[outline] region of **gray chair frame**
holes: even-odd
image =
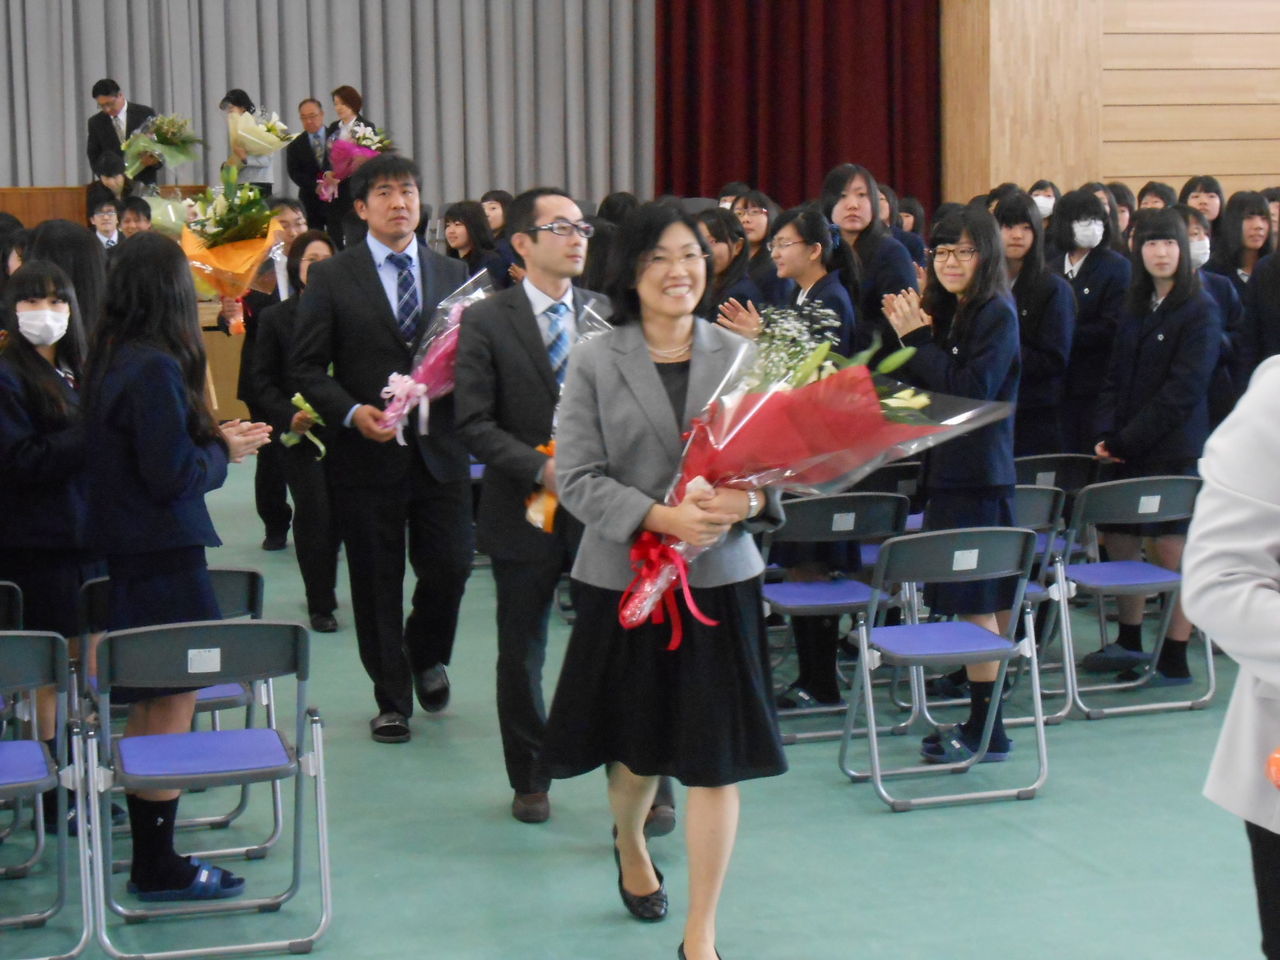
[[[58,786],[67,788],[57,792],[58,827],[55,833],[55,863],[56,893],[50,904],[14,917],[0,917],[0,929],[44,927],[65,905],[70,884],[66,790],[73,791],[82,812],[89,806],[82,771],[81,741],[76,724],[68,734],[67,702],[71,687],[67,641],[57,633],[14,630],[0,633],[0,693],[9,694],[52,685],[57,693],[55,748],[51,756],[43,742],[39,745],[48,766],[48,775],[38,781],[0,787],[0,799],[29,799],[35,811],[33,831],[37,839],[35,856],[19,866],[6,869],[5,879],[24,878],[44,850],[44,829],[39,800],[41,794]],[[91,940],[90,866],[87,841],[82,830],[77,843],[81,900],[81,926],[78,940],[69,952],[56,955],[57,960],[79,956]]]
[[[1015,642],[1016,616],[1002,635],[991,635],[1004,644],[979,654],[897,656],[876,646],[875,632],[864,613],[858,616],[859,661],[858,678],[848,710],[838,758],[839,769],[854,782],[870,781],[878,796],[896,813],[925,807],[1034,797],[1048,777],[1048,764],[1035,638],[1034,618],[1024,596],[1036,555],[1036,534],[1030,529],[987,527],[928,532],[894,538],[883,544],[872,580],[873,602],[886,592],[891,584],[960,582],[1013,576],[1017,578],[1012,609],[1021,611],[1026,632],[1024,640]],[[994,724],[995,711],[989,711],[977,753],[961,763],[917,764],[885,770],[881,759],[871,674],[882,663],[909,669],[913,703],[925,702],[925,669],[967,663],[1001,661],[994,689],[1002,689],[1010,660],[1020,656],[1029,660],[1038,772],[1032,784],[1010,788],[939,794],[910,798],[897,796],[889,792],[886,781],[891,778],[967,772],[985,756]],[[862,771],[849,762],[859,704],[865,708],[869,770]],[[907,628],[921,625],[914,607],[907,607]],[[966,569],[956,570],[959,552],[968,551]]]
[[[21,630],[23,626],[23,601],[21,589],[12,581],[0,581],[0,630]],[[11,811],[11,821],[0,829],[0,843],[9,838],[18,827],[22,819],[22,801],[15,800],[4,803]],[[5,714],[12,710],[16,716],[14,700],[0,695],[0,735],[5,731]],[[0,869],[0,877],[4,876],[4,871]]]
[[[279,768],[174,776],[133,776],[120,769],[120,744],[107,741],[109,758],[100,751],[101,730],[92,727],[86,737],[95,798],[91,805],[94,862],[93,903],[99,944],[111,957],[135,960],[156,960],[266,952],[307,953],[328,928],[333,913],[322,724],[318,710],[305,706],[309,673],[309,635],[300,624],[262,620],[256,621],[211,621],[141,628],[106,634],[99,647],[100,698],[109,707],[111,686],[169,687],[219,683],[249,683],[292,674],[298,690],[291,742],[276,728],[289,759]],[[131,909],[120,904],[110,887],[110,871],[100,866],[111,862],[111,831],[101,829],[108,820],[110,790],[116,783],[130,790],[183,789],[283,779],[294,780],[292,872],[288,887],[272,895]],[[274,912],[296,895],[302,881],[305,820],[304,779],[311,779],[315,808],[321,914],[314,931],[301,938],[152,952],[122,951],[110,940],[107,909],[133,923],[154,918],[251,911]],[[210,668],[191,672],[191,651]],[[224,731],[170,735],[176,737],[222,735]],[[216,663],[210,663],[210,650],[217,650]]]
[[[1196,628],[1192,630],[1203,642],[1207,682],[1206,692],[1199,698],[1104,707],[1089,706],[1083,695],[1089,693],[1140,689],[1148,685],[1152,677],[1181,587],[1181,578],[1172,588],[1157,583],[1095,590],[1077,582],[1064,562],[1062,575],[1077,591],[1095,596],[1101,648],[1108,642],[1103,596],[1163,594],[1165,602],[1155,646],[1148,666],[1135,681],[1081,685],[1074,657],[1074,640],[1069,616],[1061,621],[1068,690],[1074,690],[1074,708],[1089,720],[1116,716],[1159,712],[1202,709],[1208,706],[1217,690],[1212,642]],[[1191,516],[1201,483],[1198,477],[1176,476],[1156,476],[1111,481],[1089,485],[1078,493],[1066,538],[1067,546],[1063,556],[1069,557],[1078,536],[1098,524],[1138,524],[1186,519]]]

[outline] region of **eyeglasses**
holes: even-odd
[[[115,219],[118,215],[116,211],[112,210],[102,210],[94,213],[93,218]]]
[[[757,207],[752,207],[748,208],[740,208],[734,211],[741,220],[748,217],[764,217],[768,215],[767,210]]]
[[[700,252],[688,252],[677,257],[661,254],[655,254],[643,259],[641,263],[642,269],[647,270],[655,267],[661,270],[666,270],[676,264],[688,269],[692,269],[699,264],[704,265],[708,255]]]
[[[939,264],[944,263],[953,255],[958,262],[966,263],[972,261],[978,253],[977,247],[940,247],[934,249],[930,252],[934,262]]]
[[[778,250],[783,250],[791,245],[807,243],[803,240],[785,241],[771,240],[766,243],[766,248],[770,253]]]
[[[595,234],[595,227],[591,224],[584,221],[574,222],[561,218],[547,224],[535,226],[526,231],[531,234],[541,231],[547,231],[561,237],[569,237],[575,232],[584,239],[590,239]]]

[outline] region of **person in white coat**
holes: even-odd
[[[1209,799],[1245,820],[1251,849],[1263,938],[1263,955],[1271,960],[1280,959],[1280,792],[1267,775],[1268,758],[1280,745],[1280,419],[1274,413],[1280,405],[1280,358],[1272,358],[1258,368],[1243,398],[1209,440],[1199,467],[1204,484],[1196,504],[1183,562],[1183,604],[1187,615],[1239,664],[1239,673],[1204,791]]]

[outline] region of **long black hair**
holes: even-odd
[[[1045,269],[1044,254],[1044,234],[1042,218],[1033,198],[1029,194],[1020,192],[1005,197],[998,202],[992,214],[1000,227],[1013,227],[1025,224],[1029,226],[1033,234],[1032,245],[1024,256],[1019,274],[1013,285],[1013,291],[1017,299],[1020,290],[1030,290]]]
[[[106,254],[102,245],[88,228],[68,220],[57,219],[41,222],[30,233],[25,253],[25,259],[49,260],[62,268],[69,278],[75,291],[86,335],[91,339],[100,317],[106,283]]]
[[[709,286],[713,286],[713,297],[718,302],[725,292],[741,279],[747,273],[750,259],[749,248],[744,229],[738,217],[727,209],[716,206],[699,212],[695,217],[696,222],[705,227],[714,241],[727,244],[731,249],[737,243],[742,243],[739,252],[731,260],[724,272],[709,282]]]
[[[174,241],[153,232],[141,232],[120,246],[108,280],[101,321],[91,336],[91,356],[86,403],[93,404],[104,373],[110,369],[120,348],[139,343],[163,351],[177,362],[183,378],[188,410],[187,432],[195,442],[226,445],[207,403],[205,393],[207,359],[199,323],[196,296],[186,256]]]
[[[755,207],[765,210],[767,215],[764,237],[756,251],[750,254],[750,259],[753,264],[769,260],[769,253],[766,246],[767,241],[772,232],[773,224],[779,213],[779,209],[776,203],[766,194],[758,190],[749,190],[735,197],[731,205],[731,211],[736,216],[739,208],[748,209]],[[750,241],[748,240],[747,247],[750,253]]]
[[[1259,254],[1260,258],[1275,250],[1275,238],[1272,234],[1269,203],[1261,193],[1253,191],[1236,191],[1226,204],[1216,221],[1211,221],[1218,229],[1213,236],[1213,251],[1211,259],[1216,268],[1221,272],[1234,275],[1234,271],[1241,267],[1244,252],[1243,233],[1244,219],[1253,216],[1260,216],[1266,219],[1268,226],[1268,235]]]
[[[694,219],[678,207],[663,203],[649,202],[642,205],[628,215],[613,247],[609,276],[604,291],[611,298],[614,312],[611,321],[614,325],[640,321],[641,308],[636,288],[643,259],[652,252],[667,229],[676,224],[682,224],[690,230],[704,257],[710,260],[710,251]],[[703,294],[693,311],[695,316],[707,316],[712,284],[707,282]]]
[[[1075,222],[1081,220],[1099,220],[1103,225],[1103,236],[1096,249],[1109,247],[1112,235],[1110,219],[1102,202],[1091,189],[1085,187],[1065,193],[1055,206],[1050,226],[1049,240],[1057,250],[1068,253],[1077,249],[1073,228]]]
[[[457,250],[447,245],[446,255],[452,258],[464,260],[470,272],[474,273],[483,266],[485,254],[494,250],[496,245],[483,208],[480,202],[468,200],[452,203],[445,209],[442,219],[446,225],[451,222],[461,223],[467,230],[471,249],[465,257]]]
[[[481,205],[491,202],[499,203],[503,213],[503,227],[495,232],[491,229],[495,242],[506,234],[507,211],[513,199],[512,194],[505,190],[499,189],[493,189],[484,193],[481,197]]]
[[[900,222],[903,214],[910,214],[913,218],[913,226],[907,231],[915,234],[923,239],[927,232],[927,225],[925,211],[919,199],[913,196],[902,197],[899,204],[899,218]],[[904,225],[902,229],[907,229]]]
[[[835,206],[843,193],[855,179],[861,178],[865,184],[871,205],[870,223],[862,230],[853,246],[859,265],[870,262],[883,237],[890,234],[889,228],[879,219],[878,200],[880,190],[877,180],[867,168],[853,163],[843,163],[832,169],[824,179],[821,192],[821,211],[830,221]]]
[[[811,205],[789,209],[779,216],[773,226],[770,237],[776,236],[779,230],[791,224],[805,244],[817,244],[821,246],[821,263],[829,273],[839,271],[841,282],[855,307],[859,304],[861,279],[859,266],[850,246],[822,213]]]
[[[997,296],[1007,296],[1009,292],[1000,232],[994,217],[984,209],[974,206],[967,206],[936,223],[930,238],[930,248],[958,243],[966,233],[977,251],[978,267],[962,297],[947,291],[936,274],[936,262],[931,255],[928,259],[928,275],[921,309],[934,319],[934,341],[954,344],[963,339],[973,318],[988,301]]]
[[[1146,269],[1143,257],[1143,246],[1148,240],[1175,240],[1179,248],[1179,257],[1172,288],[1165,298],[1162,305],[1171,310],[1183,305],[1200,291],[1201,283],[1197,272],[1190,264],[1189,242],[1186,223],[1181,213],[1171,208],[1139,210],[1134,219],[1131,281],[1126,300],[1126,310],[1130,315],[1145,316],[1150,310],[1155,288],[1154,280]]]
[[[0,304],[0,318],[8,338],[3,357],[18,375],[23,384],[33,422],[45,429],[56,430],[66,426],[76,418],[76,407],[68,401],[62,377],[20,332],[15,305],[27,299],[57,298],[69,304],[70,314],[67,331],[57,345],[58,367],[67,370],[79,382],[83,375],[86,350],[84,331],[75,291],[66,273],[50,261],[31,260],[24,263],[6,282]]]
[[[1055,205],[1062,195],[1060,188],[1053,181],[1046,179],[1040,179],[1031,184],[1027,189],[1027,194],[1033,194],[1039,191],[1049,190],[1054,197]]]
[[[308,229],[293,240],[289,247],[286,263],[286,273],[295,297],[299,297],[306,284],[301,279],[301,263],[307,247],[314,242],[322,242],[327,244],[332,255],[337,252],[335,243],[326,231],[316,229]]]

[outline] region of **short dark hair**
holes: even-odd
[[[396,153],[388,152],[374,157],[360,167],[351,177],[351,195],[353,200],[366,201],[369,191],[375,184],[387,181],[397,182],[411,178],[420,191],[422,180],[420,170],[411,158]]]
[[[249,113],[253,113],[256,108],[254,103],[245,91],[239,88],[231,88],[224,96],[219,104],[219,110],[225,109],[229,106],[235,106]]]
[[[1055,202],[1061,198],[1062,193],[1056,183],[1047,179],[1039,179],[1032,184],[1027,190],[1028,194],[1033,194],[1038,191],[1049,190],[1053,195]]]
[[[294,212],[306,215],[306,210],[302,203],[296,198],[280,195],[271,195],[267,201],[268,209],[273,212],[282,209],[288,209]]]
[[[293,290],[300,292],[304,286],[300,276],[301,262],[307,248],[312,243],[317,241],[326,243],[332,252],[336,252],[336,247],[331,237],[324,231],[316,229],[308,229],[293,240],[287,252],[286,267],[286,273]]]
[[[1178,194],[1178,202],[1188,202],[1190,195],[1195,192],[1214,193],[1218,195],[1221,203],[1225,207],[1226,199],[1220,183],[1217,178],[1210,175],[1197,175],[1189,178],[1184,184]]]
[[[149,222],[152,220],[152,213],[150,205],[147,200],[141,197],[128,197],[122,201],[120,214],[121,218],[126,213],[132,212],[141,216]]]
[[[913,225],[910,231],[923,238],[926,231],[926,216],[921,201],[913,196],[902,197],[899,203],[899,220],[904,213],[913,216]]]
[[[997,224],[1002,227],[1011,227],[1027,224],[1033,232],[1032,245],[1024,257],[1018,278],[1014,285],[1015,296],[1019,289],[1019,282],[1026,276],[1026,284],[1036,283],[1044,269],[1044,235],[1043,220],[1033,198],[1027,193],[1019,191],[999,199],[993,212]]]
[[[534,227],[537,214],[537,202],[541,197],[558,196],[573,200],[566,190],[556,187],[537,187],[522,192],[513,198],[506,212],[506,232],[508,236],[514,236],[519,233],[528,233]],[[531,235],[536,243],[538,238],[536,233]]]
[[[1099,220],[1103,225],[1103,236],[1098,246],[1103,249],[1110,245],[1111,235],[1111,223],[1101,199],[1091,189],[1082,188],[1065,193],[1055,206],[1050,226],[1050,241],[1057,250],[1069,253],[1077,248],[1072,224],[1078,220]]]
[[[881,183],[879,186],[879,195],[884,198],[889,207],[889,218],[888,223],[891,228],[896,226],[900,227],[900,222],[899,218],[900,206],[899,199],[895,191],[888,184]],[[876,216],[879,217],[879,207],[877,202]]]
[[[742,181],[732,181],[723,185],[716,195],[718,199],[728,196],[735,197],[747,192],[751,189],[750,185]]]
[[[514,198],[510,192],[502,189],[492,189],[483,193],[480,199],[480,203],[496,202],[503,206],[504,212],[510,204]]]
[[[362,109],[364,101],[361,95],[353,86],[344,84],[337,87],[331,91],[331,97],[335,99],[339,99],[356,114],[360,113]]]
[[[1133,191],[1124,183],[1120,181],[1114,181],[1106,184],[1118,206],[1123,207],[1129,210],[1131,215],[1137,208],[1137,203]]]
[[[930,237],[930,247],[957,243],[966,232],[977,251],[978,265],[963,300],[945,289],[936,274],[936,263],[932,255],[928,259],[928,275],[922,307],[935,321],[934,337],[936,341],[953,343],[963,338],[968,322],[993,297],[1007,295],[1009,291],[1002,242],[996,219],[983,207],[967,206],[937,222]]]
[[[624,191],[610,193],[602,200],[597,210],[597,217],[615,224],[620,224],[632,210],[640,205],[638,198],[632,193]]]
[[[123,204],[119,199],[112,197],[103,197],[95,202],[90,212],[91,217],[101,212],[108,207],[112,208],[118,217],[122,214]]]
[[[739,218],[730,210],[717,206],[701,211],[695,215],[696,222],[705,227],[707,231],[715,242],[724,243],[731,248],[736,243],[742,244],[738,254],[734,257],[721,275],[712,279],[709,285],[713,287],[715,299],[718,302],[727,290],[747,273],[749,265],[749,247],[744,229]]]
[[[818,244],[821,248],[821,263],[829,273],[839,272],[840,280],[855,307],[860,303],[861,274],[860,265],[851,248],[843,239],[839,232],[817,208],[816,204],[809,204],[782,212],[774,221],[770,230],[770,239],[786,226],[790,224],[805,244]]]
[[[1147,195],[1153,195],[1162,200],[1166,207],[1171,207],[1179,202],[1177,194],[1169,184],[1158,181],[1148,181],[1139,191],[1137,195],[1139,206]]]
[[[114,152],[105,152],[98,157],[94,167],[95,176],[119,176],[125,174],[125,163],[122,155]]]
[[[121,89],[118,83],[114,79],[104,78],[95,82],[91,91],[91,96],[95,99],[102,96],[115,96],[119,94]]]
[[[704,256],[709,259],[710,251],[694,219],[679,207],[651,201],[642,205],[628,215],[615,242],[608,279],[604,292],[610,296],[615,310],[611,321],[616,325],[640,320],[640,305],[636,287],[641,260],[655,248],[664,232],[673,225],[682,224],[690,230]],[[700,301],[693,310],[694,316],[706,316],[713,283],[706,282]]]
[[[1126,311],[1140,317],[1148,313],[1155,287],[1153,279],[1146,269],[1142,254],[1143,246],[1148,240],[1175,240],[1179,248],[1179,257],[1172,289],[1163,301],[1167,309],[1175,309],[1190,300],[1201,288],[1198,271],[1191,269],[1188,234],[1184,217],[1177,209],[1170,208],[1139,210],[1134,217],[1131,281],[1126,300]]]
[[[106,253],[101,243],[87,226],[62,219],[41,221],[28,235],[24,255],[26,259],[52,261],[62,268],[70,278],[76,294],[87,334],[91,336],[99,320],[106,282]]]
[[[450,222],[461,222],[467,231],[471,249],[467,262],[473,273],[479,265],[484,253],[495,249],[495,243],[483,208],[479,202],[470,200],[451,203],[444,211],[442,219],[446,225]],[[461,254],[450,246],[447,251],[449,257],[460,258]]]
[[[1211,234],[1211,225],[1206,215],[1199,209],[1183,203],[1174,204],[1172,208],[1182,215],[1189,231],[1189,229],[1193,221],[1202,228],[1207,234]]]
[[[1275,248],[1275,239],[1270,228],[1270,210],[1267,199],[1260,193],[1253,191],[1236,191],[1221,210],[1217,221],[1218,227],[1213,236],[1214,250],[1210,259],[1219,270],[1229,276],[1242,266],[1242,255],[1244,250],[1243,225],[1246,218],[1254,216],[1264,217],[1268,226],[1268,233],[1260,255],[1270,254]]]
[[[321,101],[313,97],[309,97],[300,101],[296,109],[300,112],[305,105],[309,103],[313,103],[317,105],[323,113],[324,106]]]

